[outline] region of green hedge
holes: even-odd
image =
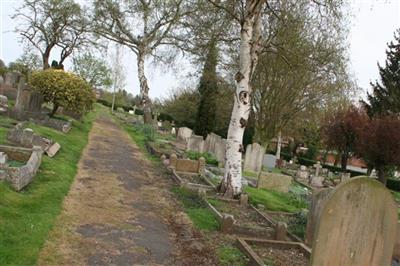
[[[399,191],[400,193],[400,180],[396,179],[388,179],[387,182],[387,188],[395,191]]]

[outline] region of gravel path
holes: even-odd
[[[154,170],[144,156],[126,133],[104,113],[95,122],[89,137],[89,143],[84,151],[78,167],[78,172],[70,191],[64,202],[62,211],[42,250],[39,259],[39,265],[215,265],[214,254],[204,243],[202,234],[194,229],[188,217],[181,211],[181,207],[177,204],[169,191],[170,183],[163,174],[161,168]]]

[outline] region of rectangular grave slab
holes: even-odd
[[[281,192],[288,193],[289,191],[289,187],[291,184],[293,179],[291,176],[280,174],[273,173],[261,172],[259,176],[257,187],[262,188],[269,189]]]

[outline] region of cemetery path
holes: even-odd
[[[106,114],[101,114],[94,123],[92,130],[89,136],[89,142],[83,153],[78,166],[78,171],[69,193],[64,201],[62,210],[40,254],[38,264],[43,265],[215,265],[213,253],[202,240],[201,233],[193,229],[190,221],[175,201],[169,190],[170,185],[168,179],[163,176],[162,169],[154,169],[128,135]]]

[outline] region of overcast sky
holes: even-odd
[[[350,69],[355,76],[357,80],[358,85],[365,90],[369,88],[369,82],[378,78],[377,62],[384,64],[386,44],[393,39],[393,34],[396,29],[400,27],[400,0],[354,0],[351,5],[353,15],[350,20],[351,27],[348,41],[350,45],[349,55],[351,60],[350,65]],[[0,58],[7,64],[20,56],[23,51],[22,45],[19,43],[17,34],[13,32],[16,24],[10,17],[21,4],[21,0],[0,0]],[[174,70],[163,67],[157,67],[147,64],[147,74],[149,75],[150,97],[165,97],[170,89],[191,84],[185,78],[188,72],[188,65],[179,63]],[[125,68],[127,79],[127,91],[135,94],[139,94],[139,87],[137,79],[136,62],[134,55],[128,49],[123,50]]]

